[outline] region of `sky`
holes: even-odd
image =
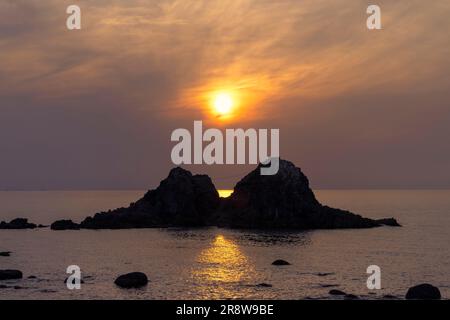
[[[0,190],[148,189],[157,186],[173,166],[170,155],[174,143],[170,141],[171,132],[178,128],[193,129],[193,120],[203,120],[206,128],[280,128],[280,157],[292,161],[304,171],[314,188],[450,188],[450,2],[446,0],[428,2],[413,0],[386,1],[336,0],[83,0],[0,0]],[[211,176],[217,188],[230,188],[254,166],[207,166],[189,165],[186,169]],[[209,98],[214,92],[226,90],[237,97],[233,116],[224,119],[212,116]],[[72,4],[80,5],[83,29],[70,31],[66,27],[66,7]],[[382,30],[368,30],[366,8],[371,3],[381,7]]]

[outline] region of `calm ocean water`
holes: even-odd
[[[354,191],[318,190],[315,194],[322,203],[350,210],[368,217],[377,218],[394,216],[402,224],[402,228],[385,227],[365,230],[325,230],[302,232],[261,232],[212,228],[202,229],[151,229],[139,230],[65,231],[57,232],[46,229],[17,231],[13,230],[0,230],[0,251],[13,251],[11,257],[0,257],[0,269],[14,268],[23,271],[24,279],[16,281],[5,281],[1,283],[22,288],[0,289],[0,299],[225,299],[229,298],[272,299],[330,298],[328,290],[335,288],[369,299],[376,299],[388,294],[403,297],[409,287],[422,282],[429,282],[439,287],[444,298],[450,298],[450,277],[448,273],[450,262],[450,190],[425,191],[400,191],[386,190]],[[31,222],[48,224],[57,219],[68,218],[78,222],[95,212],[126,205],[142,196],[144,191],[85,191],[81,192],[0,192],[0,221],[20,217],[30,218]],[[121,290],[112,283],[118,274],[141,270],[149,276],[150,282],[146,288],[137,290]],[[73,264],[80,266],[85,282],[80,290],[69,291],[64,285],[66,267]],[[366,286],[366,267],[374,264],[380,266],[382,273],[382,290],[369,291]],[[278,267],[270,265],[274,259],[286,259],[292,266]],[[273,287],[257,287],[258,283],[269,283]],[[27,279],[31,274],[37,279]]]

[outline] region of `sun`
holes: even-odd
[[[214,97],[212,103],[214,110],[219,116],[224,116],[229,115],[232,111],[235,104],[234,100],[231,94],[226,92],[220,92],[222,93],[217,93]]]

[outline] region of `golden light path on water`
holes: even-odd
[[[245,288],[250,283],[256,280],[256,273],[252,264],[234,241],[228,239],[223,235],[219,233],[214,239],[209,247],[200,252],[196,259],[199,267],[192,271],[192,276],[199,285],[198,292],[199,297],[214,299],[219,297],[236,298],[241,297],[236,295],[238,292],[245,295],[245,289],[237,292],[236,285]]]

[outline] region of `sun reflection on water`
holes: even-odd
[[[238,245],[233,241],[226,238],[222,235],[217,235],[209,247],[200,252],[196,260],[200,264],[199,268],[193,270],[192,275],[195,280],[198,284],[198,289],[201,290],[200,295],[211,298],[236,298],[236,294],[237,290],[234,289],[236,285],[243,286],[255,280],[255,272],[252,265],[245,254],[241,251]]]

